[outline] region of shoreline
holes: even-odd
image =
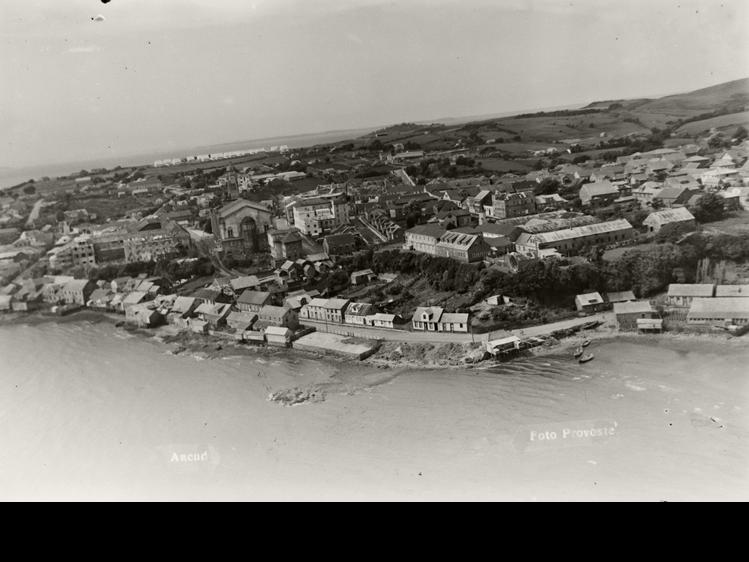
[[[493,368],[519,359],[557,355],[572,355],[572,351],[585,339],[598,343],[621,341],[681,344],[716,344],[730,347],[746,347],[746,343],[740,338],[718,333],[700,333],[668,332],[657,334],[641,334],[634,332],[621,332],[609,326],[603,326],[593,330],[584,331],[556,341],[551,345],[529,349],[514,358],[502,361],[486,357],[480,344],[382,342],[381,348],[373,355],[359,362],[358,366],[389,370],[483,370]],[[24,313],[10,313],[0,316],[0,326],[35,326],[50,323],[63,324],[85,322],[96,324],[104,322],[135,335],[173,349],[168,349],[167,353],[171,355],[191,355],[199,359],[221,359],[229,357],[270,357],[287,356],[321,361],[336,368],[350,368],[351,362],[331,354],[308,351],[287,347],[245,344],[208,334],[196,334],[166,325],[149,329],[125,324],[125,317],[116,313],[88,310],[83,310],[63,317],[38,312]]]

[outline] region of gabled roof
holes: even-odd
[[[243,199],[238,199],[230,203],[221,208],[218,213],[220,217],[224,218],[239,211],[244,208],[247,207],[270,214],[270,210],[268,208],[261,204]]]
[[[621,292],[609,292],[606,296],[609,303],[625,302],[630,301],[635,301],[636,297],[632,291],[623,291]]]
[[[629,302],[618,302],[614,303],[614,314],[630,314],[651,313],[655,311],[649,301],[631,301]]]
[[[749,298],[749,285],[745,284],[741,285],[717,285],[715,295],[717,297],[738,297]]]
[[[688,316],[691,318],[697,318],[714,315],[718,315],[733,319],[744,318],[749,318],[749,299],[723,298],[695,298],[690,308]]]
[[[589,197],[618,194],[619,190],[608,180],[585,184],[580,189],[580,197],[586,196]]]
[[[577,295],[576,299],[585,304],[602,304],[604,301],[602,297],[599,292],[590,293]]]
[[[89,285],[90,281],[86,279],[76,279],[67,282],[63,287],[63,291],[73,291],[77,292],[83,290]]]
[[[132,305],[141,303],[147,297],[147,293],[140,291],[134,291],[129,293],[128,293],[122,301],[124,305]]]
[[[668,295],[670,297],[678,297],[682,296],[691,297],[713,297],[714,285],[710,284],[669,284]]]
[[[369,303],[351,303],[348,307],[346,313],[347,316],[366,316],[371,315],[374,311],[374,306]]]
[[[171,312],[180,314],[184,314],[190,311],[194,306],[195,302],[195,298],[181,296],[176,298],[171,308]]]
[[[450,323],[467,324],[469,320],[469,314],[465,313],[443,313],[440,318],[439,323],[443,323],[445,324]]]
[[[289,307],[283,306],[282,307],[270,305],[266,305],[261,308],[259,313],[261,318],[265,318],[270,317],[276,319],[281,319],[291,310]]]
[[[347,299],[328,299],[323,307],[329,310],[335,310],[339,311],[346,307],[350,301]]]
[[[406,231],[406,234],[408,234],[431,237],[436,239],[441,237],[446,231],[446,229],[438,224],[433,224],[418,225]]]
[[[265,305],[271,298],[271,294],[269,292],[265,292],[249,290],[245,290],[240,296],[237,300],[237,304],[243,304],[261,306]]]
[[[241,277],[231,279],[229,283],[233,290],[237,292],[259,285],[260,282],[258,277],[253,275]]]
[[[420,307],[415,310],[414,315],[414,320],[420,321],[425,314],[428,316],[430,322],[437,322],[441,317],[444,311],[444,309],[440,307]]]
[[[675,208],[662,210],[651,213],[645,220],[648,221],[656,221],[662,224],[690,221],[696,219],[686,207],[679,207]]]

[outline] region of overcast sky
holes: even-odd
[[[699,88],[749,75],[747,27],[749,4],[746,0],[181,0],[112,0],[106,5],[97,0],[0,0],[0,166],[20,166],[124,155],[265,137],[556,106],[604,99],[673,93]]]

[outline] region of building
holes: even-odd
[[[545,212],[562,209],[568,204],[568,201],[559,195],[560,194],[556,194],[540,195],[535,197],[536,211]]]
[[[669,208],[686,205],[693,196],[703,194],[702,190],[696,189],[691,189],[688,187],[679,185],[677,186],[664,187],[658,194],[653,197],[653,201],[658,201],[663,204],[664,207]]]
[[[441,236],[436,245],[436,254],[437,256],[450,258],[465,263],[471,263],[483,261],[490,254],[490,246],[485,242],[481,233],[468,233],[457,231],[448,231]]]
[[[577,310],[581,312],[598,312],[603,310],[606,308],[606,304],[599,292],[595,292],[593,293],[583,294],[575,296],[575,305]]]
[[[93,243],[90,236],[81,236],[62,246],[54,248],[48,253],[50,267],[54,269],[65,269],[73,267],[79,267],[90,268],[96,265],[95,252]]]
[[[164,216],[156,218],[149,218],[144,220],[95,233],[91,236],[94,252],[95,262],[99,264],[109,262],[124,262],[128,263],[153,261],[181,256],[192,246],[192,240],[188,232],[180,225]]]
[[[715,291],[715,286],[711,284],[670,284],[666,298],[666,302],[669,306],[678,307],[689,307],[695,298],[713,298]]]
[[[81,280],[75,279],[67,282],[63,285],[59,294],[59,298],[66,304],[75,304],[85,306],[88,301],[90,296],[96,288],[95,282],[85,279]]]
[[[446,332],[467,333],[469,330],[469,314],[465,313],[443,313],[437,323],[438,332]]]
[[[285,347],[290,346],[293,336],[293,332],[289,328],[276,326],[269,326],[264,331],[265,339],[268,345],[272,346]]]
[[[352,254],[357,250],[356,237],[351,234],[344,233],[326,236],[323,241],[323,248],[326,254],[330,256],[343,256]]]
[[[638,331],[638,320],[643,319],[652,319],[656,318],[656,313],[649,301],[633,301],[629,302],[618,302],[614,303],[614,312],[620,331]]]
[[[697,325],[733,325],[742,326],[749,323],[749,299],[725,298],[694,298],[691,304],[687,319],[688,324]]]
[[[621,292],[611,292],[607,293],[606,297],[606,301],[610,304],[620,303],[624,302],[635,301],[636,297],[632,291],[623,291]]]
[[[405,238],[404,249],[437,256],[437,244],[442,236],[447,230],[438,224],[427,224],[414,227],[406,231]]]
[[[225,255],[241,259],[246,258],[256,253],[268,250],[267,232],[272,228],[272,213],[267,207],[259,203],[251,202],[244,199],[238,199],[211,213],[212,231],[216,240],[220,245]]]
[[[129,263],[156,261],[180,256],[185,254],[192,244],[191,238],[188,232],[175,222],[164,218],[156,218],[152,219],[145,219],[132,226],[123,238],[124,260]]]
[[[238,332],[242,333],[246,331],[251,330],[253,326],[258,318],[257,314],[252,312],[232,311],[227,317],[226,322],[228,327]]]
[[[290,260],[292,261],[305,257],[302,237],[297,229],[292,229],[281,230],[273,229],[268,231],[267,235],[271,256],[278,262]]]
[[[678,207],[676,208],[660,210],[652,213],[643,221],[643,225],[647,227],[650,233],[666,232],[675,229],[687,229],[692,230],[696,229],[696,219],[686,207]]]
[[[257,322],[254,329],[258,330],[270,327],[282,327],[294,330],[298,327],[298,315],[292,308],[267,305],[260,309]]]
[[[271,304],[272,300],[272,296],[270,292],[265,292],[250,290],[245,290],[237,300],[236,305],[239,310],[243,312],[258,313],[264,307]]]
[[[198,318],[214,329],[223,327],[226,323],[226,319],[232,311],[231,305],[218,303],[216,304],[203,303],[195,309],[195,313]]]
[[[196,299],[190,297],[178,296],[175,300],[167,316],[168,323],[182,327],[187,327],[185,320],[186,321],[191,316],[198,305]]]
[[[11,311],[13,298],[11,295],[0,295],[0,312],[7,312]]]
[[[717,298],[749,298],[749,285],[743,284],[745,285],[719,285],[716,287],[715,296]]]
[[[333,323],[344,323],[344,315],[349,305],[350,300],[342,299],[327,299],[314,298],[308,304],[303,306],[300,314],[301,318],[315,321]]]
[[[646,206],[652,203],[654,198],[660,193],[664,186],[662,183],[651,181],[647,181],[632,191],[633,196],[642,206]]]
[[[368,324],[368,320],[375,312],[375,308],[372,304],[366,303],[350,303],[345,312],[345,323],[348,324],[367,326]]]
[[[438,324],[444,312],[444,309],[439,307],[419,307],[414,313],[412,321],[413,330],[438,332]]]
[[[338,227],[349,223],[349,207],[344,194],[330,194],[332,195],[297,199],[287,207],[287,217],[290,223],[300,230],[303,234],[316,238],[326,235]]]
[[[615,200],[620,197],[619,189],[608,180],[605,180],[592,183],[584,184],[579,191],[579,196],[583,205],[588,206],[607,206],[613,204]]]
[[[359,285],[365,285],[369,283],[373,280],[377,279],[377,275],[370,269],[358,271],[352,273],[350,279],[351,284],[356,286]]]
[[[152,328],[161,325],[164,321],[163,315],[157,310],[146,304],[141,304],[128,307],[125,311],[126,322],[141,328]]]
[[[95,310],[104,311],[109,310],[115,294],[108,288],[97,288],[91,294],[87,302],[87,307]]]
[[[509,193],[502,192],[494,194],[493,209],[491,216],[498,219],[515,218],[515,217],[531,215],[536,213],[536,202],[534,197],[524,192]]]
[[[390,329],[394,329],[394,322],[395,324],[396,315],[391,314],[377,313],[367,318],[367,322],[371,327],[380,328]]]
[[[517,251],[530,257],[538,257],[541,250],[555,249],[564,255],[575,255],[584,245],[609,245],[633,239],[636,233],[631,224],[625,218],[611,221],[547,232],[527,233],[521,233],[515,242]]]

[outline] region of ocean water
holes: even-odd
[[[484,370],[403,371],[375,369],[351,363],[328,363],[287,355],[207,359],[201,355],[169,355],[170,346],[102,324],[76,323],[0,327],[0,499],[117,499],[230,499],[583,500],[626,500],[749,499],[749,393],[747,387],[749,350],[742,345],[640,340],[594,343],[596,360],[582,367],[564,355],[527,359]],[[299,387],[316,393],[325,400],[288,408],[267,399],[271,393]]]
[[[150,166],[157,160],[188,157],[194,155],[278,146],[285,145],[292,149],[313,146],[319,144],[332,143],[355,138],[367,133],[372,129],[351,129],[353,130],[335,131],[242,141],[165,151],[158,150],[143,154],[103,157],[74,162],[54,163],[42,163],[32,166],[0,167],[0,189],[5,189],[32,179],[39,179],[45,176],[51,177],[66,176],[84,169],[89,170],[99,168],[113,168],[119,165],[124,167],[133,166]]]

